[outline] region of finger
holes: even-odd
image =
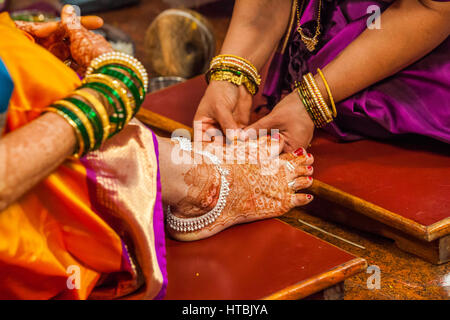
[[[200,116],[201,117],[196,117],[196,119],[194,119],[194,136],[193,140],[196,141],[210,141],[213,132],[217,132],[217,131],[221,132],[218,126],[218,123],[211,118],[210,117]]]
[[[310,177],[299,177],[293,180],[289,183],[290,188],[294,191],[296,192],[307,188],[311,186],[313,182],[313,178],[309,176]]]
[[[81,24],[86,28],[90,30],[94,30],[100,28],[104,25],[104,22],[102,18],[97,16],[82,16],[80,20],[81,20]]]
[[[34,33],[33,35],[40,38],[44,38],[48,37],[53,33],[57,31],[63,25],[59,22],[49,22],[45,23],[36,24],[35,27]],[[92,30],[97,29],[102,27],[104,23],[103,19],[97,16],[82,16],[81,19],[81,24],[88,29]]]
[[[303,206],[309,203],[313,200],[313,196],[309,194],[295,194],[291,195],[291,207]]]
[[[257,141],[258,141],[258,145],[259,155],[264,157],[264,156],[268,159],[272,159],[279,156],[283,149],[284,145],[284,139],[277,133],[271,136],[268,135],[260,137]]]
[[[35,36],[42,38],[45,38],[49,36],[53,33],[57,31],[59,27],[59,23],[57,22],[50,22],[46,23],[43,23],[36,29]]]
[[[74,30],[82,28],[80,21],[80,19],[78,19],[77,14],[74,7],[71,5],[66,5],[62,8],[61,15],[61,22],[63,26],[67,31]]]
[[[250,119],[252,103],[252,98],[251,96],[244,87],[240,87],[240,92],[238,101],[235,109],[233,113],[233,116],[237,123],[242,127],[248,126]]]
[[[269,130],[273,128],[274,126],[271,115],[270,114],[266,116],[257,121],[243,130],[246,137],[253,139],[257,138],[259,135],[259,130],[266,129],[264,130]]]
[[[228,139],[233,140],[239,137],[240,128],[234,119],[231,112],[227,109],[220,109],[216,120],[220,125],[220,126],[227,137]]]
[[[49,36],[51,33],[55,32],[58,28],[58,22],[35,22],[19,21],[15,21],[15,24],[17,28],[30,34],[35,37],[42,38]]]

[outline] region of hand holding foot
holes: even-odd
[[[268,158],[255,164],[246,163],[240,164],[229,164],[225,162],[217,166],[206,159],[200,164],[192,164],[187,166],[181,183],[184,187],[183,195],[178,201],[172,201],[169,216],[173,215],[180,223],[180,228],[168,226],[168,231],[171,236],[179,240],[188,241],[197,240],[211,236],[233,225],[268,218],[279,216],[297,206],[305,205],[312,200],[312,196],[295,192],[308,187],[312,184],[312,169],[313,157],[302,150],[301,154],[285,154],[276,159]],[[183,221],[200,219],[215,209],[218,205],[222,207],[218,216],[206,223],[201,223],[202,228],[183,228]],[[223,190],[224,176],[229,190],[224,198],[220,196]]]

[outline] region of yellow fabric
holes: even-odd
[[[91,207],[86,179],[86,170],[80,162],[66,162],[63,166],[21,199],[0,214],[0,299],[37,299],[60,298],[86,299],[96,284],[101,274],[121,271],[122,243],[116,232],[95,213]],[[78,75],[43,48],[31,42],[29,38],[17,29],[7,14],[3,12],[0,16],[0,56],[11,76],[15,86],[10,103],[7,122],[7,132],[16,129],[37,117],[43,108],[55,101],[66,96],[80,85]],[[67,272],[71,265],[79,266],[81,285],[80,289],[70,289],[66,282],[72,274]]]

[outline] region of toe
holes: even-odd
[[[310,177],[301,177],[297,178],[292,181],[292,189],[297,192],[298,191],[305,189],[311,186],[313,182],[313,178],[309,176]]]
[[[290,181],[298,177],[305,176],[310,176],[312,175],[314,170],[312,166],[298,165],[297,165],[292,161],[288,161],[284,164],[285,166],[287,175],[286,175],[288,180]]]
[[[309,194],[293,194],[295,195],[291,195],[291,206],[294,207],[303,206],[309,203],[313,200],[313,196]]]

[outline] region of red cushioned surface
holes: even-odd
[[[166,244],[167,250],[168,290],[165,299],[260,299],[299,282],[317,276],[356,257],[344,251],[276,219],[266,220],[232,227],[208,239],[192,242],[180,242],[168,239]]]
[[[337,143],[328,135],[323,133],[316,136],[310,150],[315,155],[315,178],[347,192],[421,224],[427,226],[450,216],[450,146],[442,143],[420,138],[408,139],[388,143],[369,140],[347,143]]]
[[[419,138],[405,139],[401,142],[378,142],[369,140],[347,143],[338,143],[324,133],[316,133],[311,150],[315,157],[315,178],[407,218],[427,226],[450,216],[450,146],[445,144],[426,139]],[[206,86],[202,75],[186,82],[149,95],[145,102],[143,107],[192,127],[193,118]],[[256,105],[263,102],[259,94],[256,99]],[[259,116],[253,115],[253,120]]]

